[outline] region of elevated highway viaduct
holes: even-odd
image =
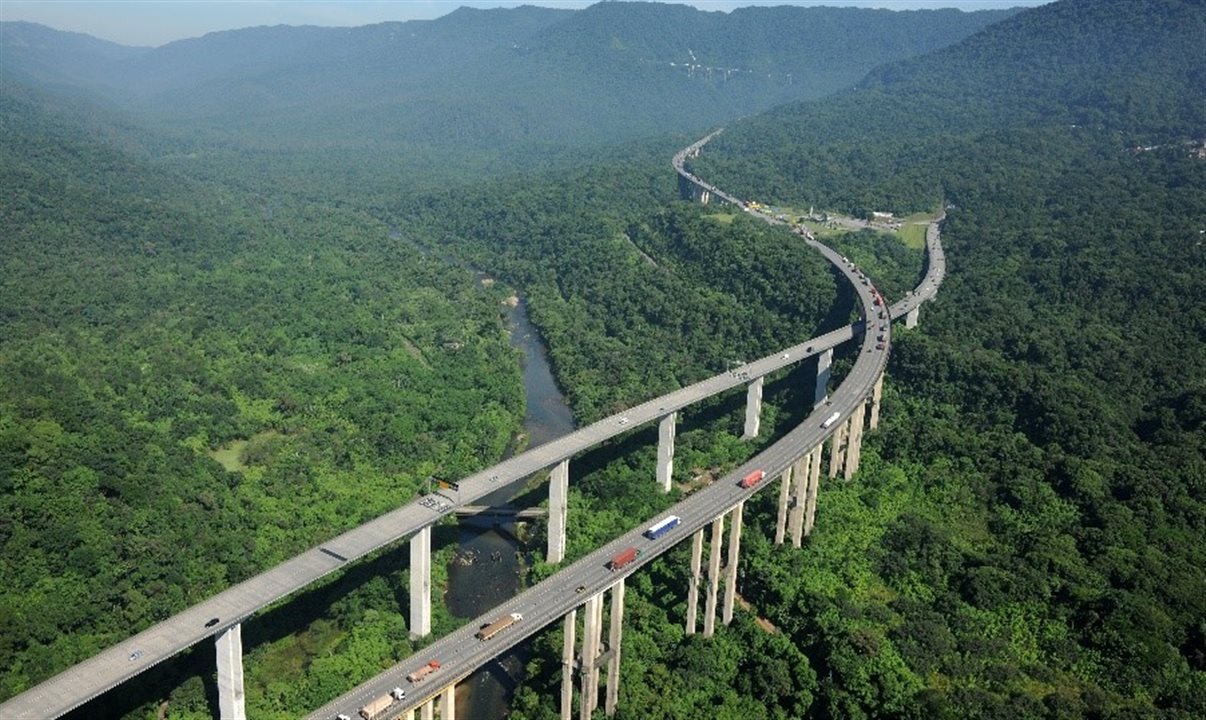
[[[189,608],[93,656],[0,705],[0,717],[15,720],[41,720],[58,717],[207,638],[215,638],[220,716],[234,720],[244,719],[241,622],[266,607],[371,552],[410,538],[410,629],[417,638],[430,634],[430,546],[432,525],[500,487],[550,469],[548,561],[560,562],[564,556],[569,458],[655,419],[659,424],[657,484],[669,491],[678,411],[738,386],[747,386],[746,436],[758,435],[763,377],[819,354],[816,402],[825,403],[832,349],[862,334],[864,348],[844,383],[813,417],[742,468],[758,467],[771,476],[782,476],[808,453],[808,480],[798,476],[793,490],[783,492],[780,516],[792,502],[791,529],[795,544],[813,511],[803,509],[810,497],[815,510],[815,483],[820,461],[820,442],[832,434],[839,438],[829,465],[843,465],[847,474],[857,469],[857,448],[864,420],[862,403],[870,397],[872,418],[877,417],[880,382],[889,343],[876,350],[877,312],[862,320],[634,407],[525,452],[455,483],[455,489],[429,494],[337,536]],[[469,649],[464,628],[436,643],[456,658],[432,682],[459,678],[548,623],[572,611],[586,597],[593,604],[601,589],[617,582],[664,550],[645,554],[622,574],[601,573],[589,564],[629,539],[629,533],[497,609],[499,615],[516,603],[537,602],[516,629],[498,636],[507,644]],[[716,521],[753,492],[732,493],[728,478],[689,497],[690,507],[671,510],[683,518],[683,529],[666,538],[671,541],[713,522],[713,548],[719,549]],[[935,293],[945,270],[936,224],[927,232],[928,270],[921,284],[907,297],[891,307],[890,317],[916,317],[917,308]],[[850,278],[865,308],[874,307],[870,288],[860,283],[856,270],[830,249],[808,240]],[[818,416],[839,412],[840,421],[824,429],[816,427]],[[329,707],[347,708],[350,697],[362,698],[371,681]],[[700,182],[682,168],[686,150],[674,158],[679,176]],[[408,673],[425,662],[412,657],[399,666]],[[708,192],[723,202],[740,202],[708,185]],[[390,707],[390,718],[417,705]],[[693,146],[695,153],[709,137]]]
[[[946,271],[937,221],[927,229],[927,271],[918,286],[890,309],[876,303],[877,293],[858,270],[836,252],[812,240],[807,241],[845,275],[855,289],[864,314],[860,322],[753,363],[737,373],[753,378],[747,404],[747,434],[764,364],[791,360],[802,347],[806,354],[831,353],[834,337],[843,342],[863,335],[857,359],[841,386],[828,398],[819,389],[813,414],[773,445],[728,474],[506,602],[309,715],[309,720],[331,720],[340,716],[355,717],[359,709],[397,687],[407,690],[406,697],[372,718],[433,718],[438,707],[440,718],[455,718],[455,685],[489,661],[557,621],[564,622],[561,717],[567,720],[574,714],[574,672],[580,685],[577,707],[579,717],[588,720],[599,705],[600,675],[605,667],[607,674],[603,703],[606,714],[614,713],[618,698],[625,578],[690,537],[692,546],[685,629],[689,635],[699,630],[699,601],[703,595],[702,634],[713,634],[719,609],[724,624],[733,616],[744,502],[780,478],[775,542],[782,543],[788,534],[797,548],[814,521],[825,439],[830,440],[828,477],[842,471],[848,480],[857,469],[863,429],[868,419],[873,430],[878,424],[879,396],[890,343],[890,320],[915,315],[920,304],[933,297]],[[524,618],[499,635],[484,641],[475,636],[478,629],[513,612]],[[665,535],[651,540],[645,532],[655,521],[674,515],[681,523]],[[608,562],[631,547],[641,553],[621,570],[613,570]],[[414,684],[406,677],[434,661],[440,667]],[[675,169],[693,179],[682,167],[682,159],[716,133],[675,156]],[[606,645],[603,641],[604,597],[609,591],[611,600]],[[706,581],[701,574],[706,531],[710,528]],[[740,480],[761,472],[764,479],[746,489]],[[726,560],[723,556],[726,519],[729,524]],[[712,198],[738,202],[713,190]]]

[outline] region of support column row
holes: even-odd
[[[714,635],[721,574],[722,547],[725,519],[725,513],[712,520],[707,579],[708,583],[703,622],[703,636],[708,637]],[[724,569],[726,589],[722,611],[723,622],[727,624],[731,621],[736,592],[736,585],[744,500],[732,509],[733,516],[729,540],[729,557]],[[700,528],[693,537],[691,561],[687,600],[686,634],[695,634],[697,626],[698,604],[704,529]]]
[[[446,687],[436,696],[430,698],[417,708],[413,708],[405,713],[403,717],[407,720],[414,720],[417,711],[420,720],[435,720],[437,697],[439,701],[439,714],[440,720],[455,720],[456,712],[455,683]]]
[[[579,720],[589,720],[598,705],[601,664],[607,662],[607,684],[605,700],[605,711],[608,716],[614,714],[618,701],[618,697],[625,583],[622,578],[611,589],[610,623],[607,650],[603,651],[602,640],[603,614],[603,591],[588,598],[583,607],[582,649],[580,659],[575,659],[577,610],[572,610],[565,616],[562,665],[561,720],[571,720],[573,713],[573,671],[578,668],[580,685]]]
[[[775,544],[782,544],[789,535],[793,546],[799,548],[802,544],[802,538],[810,533],[814,524],[816,503],[823,447],[819,445],[804,455],[785,471],[781,477],[778,514],[775,535]]]

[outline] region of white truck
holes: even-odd
[[[839,420],[840,416],[840,412],[835,412],[827,418],[822,424],[821,427],[826,430]]]

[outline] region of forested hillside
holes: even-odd
[[[249,195],[160,170],[51,112],[40,94],[11,90],[0,95],[0,184],[7,190],[0,217],[0,513],[0,696],[6,697],[322,539],[395,507],[413,495],[430,473],[461,475],[499,459],[524,413],[517,361],[502,331],[500,303],[508,290],[481,288],[471,274],[425,257],[365,216],[329,205]],[[393,615],[360,626],[361,660],[333,671],[341,677],[368,671],[406,649],[381,640]],[[367,606],[353,594],[352,605],[326,612],[349,621],[328,632],[327,642],[338,643]],[[200,685],[190,691],[205,706]]]
[[[1201,137],[1206,127],[1206,104],[1202,103],[1206,21],[1200,3],[1185,1],[1154,2],[1067,0],[1016,15],[964,41],[922,57],[876,68],[855,90],[840,93],[822,103],[788,105],[736,124],[714,142],[713,152],[701,158],[695,168],[722,187],[736,186],[752,197],[856,212],[928,210],[941,200],[947,175],[963,167],[958,161],[982,143],[1013,142],[1007,132],[1070,129],[1104,134],[1114,146],[1147,146]],[[1031,136],[1038,152],[1047,149],[1036,136]],[[1050,142],[1062,142],[1057,132]]]
[[[1195,718],[1206,714],[1206,540],[1206,308],[1199,297],[1206,228],[1206,162],[1198,156],[1206,97],[1201,3],[1137,1],[1105,3],[1063,2],[1026,12],[934,56],[877,71],[862,88],[822,103],[786,108],[733,126],[695,163],[697,172],[738,195],[837,209],[905,211],[949,204],[944,233],[949,273],[936,302],[923,308],[920,330],[895,333],[882,430],[869,436],[862,471],[852,483],[823,483],[816,530],[803,552],[769,545],[774,513],[770,497],[745,510],[741,588],[752,609],[711,640],[682,636],[683,598],[688,550],[683,547],[629,585],[619,717],[664,718],[722,717]],[[555,632],[537,644],[532,683],[520,694],[514,718],[554,718],[560,637]],[[891,257],[862,239],[881,264]]]
[[[688,136],[575,152],[575,168],[556,167],[551,145],[690,128],[762,103],[828,91],[877,64],[941,46],[1006,15],[762,9],[720,14],[616,2],[581,11],[459,11],[439,21],[342,30],[267,28],[219,34],[150,51],[53,37],[21,59],[22,81],[138,104],[125,115],[4,83],[0,97],[0,229],[0,577],[0,696],[11,694],[303,547],[410,498],[426,476],[458,477],[501,456],[523,412],[516,357],[501,333],[499,305],[511,287],[486,287],[448,258],[484,269],[525,294],[577,418],[591,420],[848,320],[852,302],[824,264],[790,235],[728,208],[676,203],[669,158]],[[682,635],[688,552],[681,546],[629,582],[619,718],[1196,718],[1206,715],[1206,310],[1199,298],[1206,226],[1206,163],[1191,151],[1206,125],[1203,4],[1181,0],[1056,3],[1012,16],[944,51],[876,68],[856,90],[735,123],[694,163],[697,173],[741,196],[830,210],[947,210],[948,278],[916,330],[895,332],[881,430],[869,436],[858,478],[822,485],[817,528],[802,551],[770,546],[771,493],[746,507],[739,589],[750,607],[712,639]],[[394,549],[246,623],[249,716],[299,717],[412,650],[402,615],[406,578]],[[672,494],[653,488],[654,433],[640,429],[574,461],[569,557],[579,556],[756,451],[810,408],[811,366],[771,379],[760,439],[740,441],[740,392],[683,414]],[[77,715],[153,717],[162,698],[170,717],[209,717],[213,650],[206,646],[143,676]],[[512,718],[555,718],[561,639],[556,628],[537,638]],[[857,233],[834,240],[899,289],[921,271],[916,254]],[[705,69],[732,63],[772,75],[738,92]],[[428,56],[464,59],[449,77],[411,65]],[[471,151],[414,151],[439,131]],[[109,75],[120,65],[145,82],[141,100]],[[14,72],[12,35],[29,29],[3,24],[4,73]],[[543,151],[515,162],[492,144]],[[500,80],[518,68],[532,73],[517,90]],[[436,602],[437,635],[455,623]],[[264,99],[244,118],[226,105]],[[463,174],[493,162],[498,178]],[[531,581],[555,570],[536,563]]]
[[[0,24],[0,76],[67,89],[135,110],[165,133],[188,143],[198,163],[213,163],[226,150],[306,153],[312,163],[341,168],[325,177],[328,187],[353,174],[360,183],[386,178],[412,186],[434,173],[437,183],[463,179],[498,162],[523,165],[569,149],[682,130],[692,131],[789,100],[818,97],[851,84],[876,65],[943,47],[1011,14],[1007,11],[894,12],[827,8],[754,8],[721,14],[666,3],[603,3],[578,11],[532,7],[486,10],[462,8],[436,20],[383,23],[355,28],[261,27],[214,33],[149,49],[126,48],[25,23]],[[392,173],[394,165],[404,165],[412,172]]]
[[[588,422],[726,369],[733,361],[758,357],[809,336],[848,313],[850,299],[839,295],[825,261],[792,237],[772,230],[732,209],[700,209],[675,203],[673,174],[666,171],[666,146],[656,153],[635,152],[622,159],[520,180],[515,178],[425,200],[403,216],[420,219],[411,229],[429,243],[456,253],[525,289],[532,316],[549,344],[551,360],[576,416]],[[721,278],[713,270],[726,268]]]

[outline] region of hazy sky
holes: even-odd
[[[582,9],[594,2],[587,0],[402,0],[169,0],[0,0],[0,20],[24,20],[41,23],[58,29],[79,32],[129,45],[160,45],[177,39],[199,36],[212,31],[263,25],[287,24],[292,25],[356,26],[391,20],[429,19],[443,15],[463,5],[478,7],[511,7],[523,4]],[[1045,4],[1043,0],[683,0],[687,3],[706,10],[727,10],[750,5],[819,5],[873,7],[897,9],[956,7],[967,10]]]

